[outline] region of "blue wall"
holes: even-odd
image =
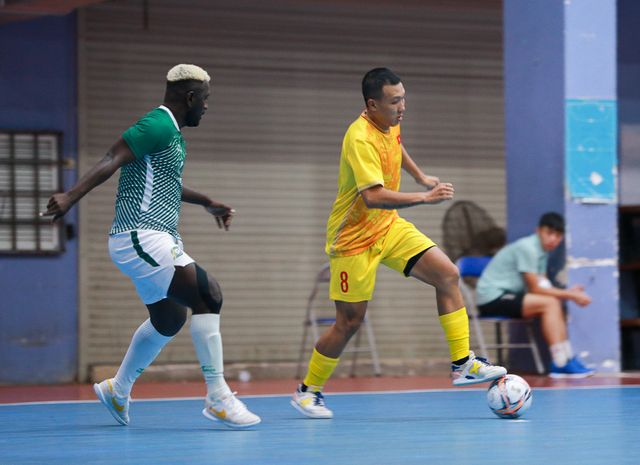
[[[52,257],[0,257],[0,383],[52,383],[74,381],[77,370],[78,323],[77,283],[78,279],[77,239],[67,241],[65,253]],[[55,130],[63,132],[63,157],[77,159],[77,141],[76,18],[74,14],[63,17],[46,18],[24,22],[11,23],[0,26],[0,129]],[[76,169],[64,169],[64,184],[67,188],[75,181]],[[66,219],[77,228],[77,218],[74,210]]]
[[[564,22],[564,3],[556,0],[536,0],[536,2],[520,1],[504,1],[505,146],[506,150],[508,242],[532,233],[541,214],[547,211],[563,211],[564,147],[564,52],[562,47]]]

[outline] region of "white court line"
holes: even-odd
[[[435,389],[389,390],[391,391],[356,391],[330,392],[328,396],[339,396],[343,395],[347,396],[368,395],[399,394],[430,393],[441,393],[445,392],[449,393],[479,392],[485,391],[486,387],[481,388],[471,388],[459,389],[455,388]],[[544,390],[554,391],[557,390],[590,390],[627,389],[634,388],[639,389],[640,385],[602,385],[600,386],[568,386],[542,387],[532,388],[533,391]],[[7,403],[0,403],[0,407],[35,405],[45,405],[58,404],[62,405],[71,404],[83,404],[100,403],[96,400],[74,400],[52,401],[42,401]],[[203,396],[196,397],[176,397],[156,398],[132,399],[132,403],[152,402],[204,400]],[[260,394],[237,396],[242,399],[261,398],[269,398],[290,397],[292,393],[284,393],[280,394]]]

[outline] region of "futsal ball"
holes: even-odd
[[[498,417],[511,419],[521,417],[529,408],[532,401],[532,392],[530,387],[526,381],[518,375],[508,374],[505,376],[493,381],[489,387],[487,393],[487,399],[489,407]]]

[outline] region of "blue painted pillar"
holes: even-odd
[[[582,283],[594,302],[584,309],[569,303],[569,335],[576,351],[586,363],[602,371],[618,371],[620,367],[617,255],[617,174],[616,36],[616,0],[536,0],[504,0],[505,108],[508,234],[510,241],[532,233],[541,214],[552,210],[564,213],[567,221],[567,233],[565,242],[568,286]]]
[[[586,362],[593,364],[600,371],[620,371],[620,343],[619,320],[617,204],[617,98],[616,93],[617,67],[616,0],[582,0],[565,3],[565,175],[565,213],[567,220],[567,263],[569,284],[582,283],[593,299],[592,305],[582,309],[573,304],[569,306],[569,331],[574,347]]]

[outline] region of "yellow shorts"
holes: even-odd
[[[369,301],[373,295],[377,269],[379,262],[403,274],[408,261],[417,254],[436,245],[433,241],[423,234],[411,223],[399,217],[391,226],[387,234],[374,243],[370,248],[363,252],[352,256],[335,256],[329,258],[331,275],[329,290],[330,299],[349,302]]]

